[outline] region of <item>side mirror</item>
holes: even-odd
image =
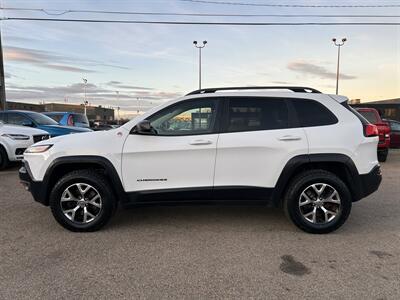
[[[157,133],[155,129],[151,126],[151,124],[149,120],[142,120],[132,129],[131,133],[140,134],[146,134],[148,135]]]

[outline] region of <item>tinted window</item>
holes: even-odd
[[[169,107],[157,113],[149,118],[152,126],[157,132],[160,135],[189,135],[209,133],[213,133],[216,114],[216,101],[210,100],[200,100],[196,101],[186,101]]]
[[[33,126],[33,121],[23,115],[18,113],[8,113],[8,118],[7,123],[16,125],[25,126]]]
[[[275,129],[288,128],[288,110],[285,100],[262,98],[231,98],[229,102],[229,108],[227,130],[229,132],[251,131],[262,130],[270,130]]]
[[[304,99],[293,99],[292,103],[296,111],[299,122],[301,127],[307,127],[329,125],[334,124],[338,122],[336,116],[323,105],[316,101]]]
[[[50,115],[46,115],[51,118],[57,122],[59,123],[61,120],[63,116],[62,114],[48,114]]]
[[[5,114],[2,112],[0,112],[0,122],[5,123],[6,123],[5,120]]]
[[[36,122],[37,124],[42,125],[59,125],[58,123],[49,117],[45,115],[38,113],[32,112],[26,113],[27,117],[28,116]]]
[[[390,126],[392,131],[400,131],[400,123],[394,122],[390,122]]]
[[[73,118],[74,123],[81,123],[88,124],[88,120],[86,116],[84,115],[79,114],[75,114],[74,113]]]
[[[379,121],[376,114],[372,111],[359,111],[360,114],[369,121],[369,122],[374,124],[379,123]]]

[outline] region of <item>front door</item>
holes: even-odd
[[[217,141],[218,137],[216,117],[218,108],[218,99],[213,99],[202,98],[194,100],[186,100],[167,107],[147,118],[154,129],[154,133],[148,135],[138,134],[130,134],[127,139],[123,148],[122,169],[124,187],[127,192],[143,191],[167,189],[212,188],[214,172]]]

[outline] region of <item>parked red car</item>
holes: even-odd
[[[377,126],[379,134],[378,153],[378,159],[381,163],[386,161],[390,145],[390,127],[387,122],[383,121],[379,113],[376,109],[372,108],[355,108],[359,113],[371,123]]]
[[[390,148],[400,148],[400,123],[399,121],[391,120],[384,120],[388,123],[389,123],[391,131],[390,134]]]

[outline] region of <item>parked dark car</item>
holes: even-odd
[[[0,119],[5,123],[26,126],[41,129],[48,132],[51,137],[61,136],[66,134],[86,132],[93,131],[87,128],[83,128],[68,126],[62,126],[57,122],[45,115],[40,113],[30,111],[14,110],[9,110],[7,111],[0,112]]]
[[[88,119],[86,115],[78,113],[64,112],[44,112],[42,113],[48,116],[63,126],[72,126],[77,127],[90,128]]]
[[[393,148],[400,148],[400,122],[398,121],[388,119],[386,120],[385,121],[390,124],[389,125],[391,129],[390,138],[390,147]]]

